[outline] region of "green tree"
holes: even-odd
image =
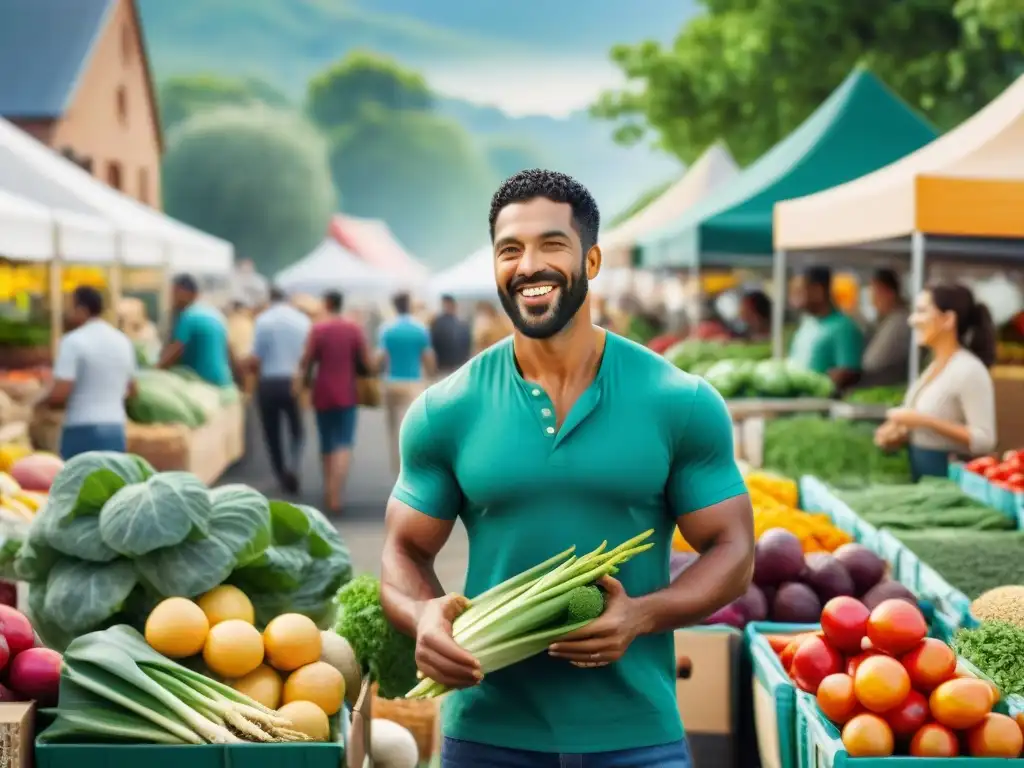
[[[530,142],[512,137],[505,137],[499,136],[488,139],[484,144],[484,151],[492,168],[497,176],[503,179],[513,175],[521,170],[548,166],[544,154],[536,145]]]
[[[256,78],[234,78],[211,74],[196,74],[168,78],[161,83],[158,89],[158,100],[163,130],[169,131],[182,122],[199,113],[227,106],[250,106],[260,104],[275,108],[284,108],[288,106],[288,98],[270,84]]]
[[[941,128],[948,129],[980,109],[1007,86],[1019,70],[1024,41],[1017,0],[861,0],[852,3],[829,0],[702,0],[707,12],[690,20],[669,48],[654,42],[616,46],[611,55],[635,88],[603,94],[593,108],[594,115],[617,121],[616,139],[624,143],[636,143],[652,130],[660,145],[688,163],[716,139],[725,139],[741,164],[754,160],[803,121],[857,64],[865,65]]]
[[[421,75],[403,68],[390,59],[366,52],[354,52],[311,79],[307,91],[307,111],[314,122],[326,129],[335,129],[356,120],[361,112],[368,104],[393,110],[426,111],[433,109],[433,96]]]
[[[329,172],[326,142],[316,130],[292,114],[263,107],[232,108],[197,115],[179,126],[170,136],[163,164],[163,190],[165,207],[169,215],[233,242],[239,255],[251,258],[263,274],[272,274],[312,249],[324,236],[330,215],[334,212],[336,196]]]
[[[390,225],[397,236],[416,255],[437,264],[448,263],[466,255],[486,238],[486,214],[495,179],[485,157],[462,126],[451,120],[430,113],[372,108],[363,111],[357,120],[334,133],[331,139],[331,166],[335,182],[345,203],[345,210],[355,215],[383,219]]]

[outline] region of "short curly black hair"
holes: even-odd
[[[542,197],[558,203],[566,203],[571,206],[573,223],[579,234],[584,255],[597,243],[600,220],[600,213],[596,202],[586,187],[569,175],[545,169],[529,169],[517,172],[502,183],[492,198],[489,216],[489,229],[492,242],[495,234],[495,222],[501,211],[508,205]]]

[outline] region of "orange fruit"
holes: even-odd
[[[827,718],[837,725],[845,724],[849,720],[858,712],[860,706],[854,692],[854,685],[853,680],[849,675],[838,673],[829,675],[822,680],[817,690],[816,698],[820,709]]]
[[[967,732],[966,739],[969,754],[974,757],[1019,758],[1024,747],[1024,735],[1014,719],[1002,714],[988,713],[981,721]]]
[[[855,675],[858,667],[864,660],[873,656],[879,655],[879,652],[872,650],[867,650],[852,656],[848,657],[846,667],[846,674],[850,675],[851,677]]]
[[[861,662],[854,677],[854,690],[857,698],[864,707],[873,712],[880,713],[888,711],[901,704],[907,697],[911,689],[910,679],[906,669],[895,659],[881,654],[867,658]]]
[[[926,694],[935,689],[938,685],[955,676],[957,662],[955,653],[946,643],[934,638],[925,638],[918,646],[899,659],[908,672],[913,687]]]
[[[949,680],[939,685],[931,694],[929,701],[929,708],[935,720],[949,728],[956,730],[968,729],[980,723],[991,710],[993,704],[991,690],[988,684],[975,678],[962,677]]]
[[[938,723],[928,723],[920,728],[911,740],[909,748],[909,755],[913,757],[955,757],[959,755],[959,741],[953,731]]]
[[[887,757],[893,755],[894,745],[894,736],[888,724],[881,718],[874,714],[864,713],[854,717],[843,727],[841,736],[843,744],[848,754],[852,757]]]
[[[927,635],[927,624],[921,611],[915,606],[901,599],[890,599],[882,602],[871,612],[867,624],[867,637],[874,648],[893,655],[901,655],[914,649]]]

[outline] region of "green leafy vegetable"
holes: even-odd
[[[959,630],[954,637],[953,645],[958,654],[965,658],[991,679],[1004,695],[1024,695],[1024,630],[1009,623],[993,621],[983,623],[976,628]]]
[[[1024,584],[1024,531],[984,531],[950,528],[935,528],[920,530],[903,530],[895,529],[891,531],[907,548],[938,573],[948,584],[962,592],[972,600],[991,589],[1009,584]]]
[[[49,573],[46,588],[44,610],[47,615],[59,618],[61,628],[74,634],[89,630],[120,611],[138,581],[132,562],[124,559],[102,564],[66,559],[57,562]]]
[[[843,491],[838,494],[843,501],[863,519],[875,526],[898,529],[959,528],[982,530],[1013,530],[1016,526],[1015,521],[998,511],[976,501],[964,494],[956,483],[942,478],[928,478],[917,484],[899,485],[878,485],[863,489]]]
[[[106,502],[100,514],[100,536],[111,549],[126,557],[135,558],[165,547],[171,547],[182,542],[192,534],[207,536],[209,529],[208,520],[213,510],[207,487],[193,475],[183,472],[167,472],[152,476],[144,483],[125,486]]]
[[[61,520],[72,519],[82,515],[98,515],[105,504],[118,490],[130,484],[143,482],[156,472],[142,457],[122,453],[96,451],[78,455],[68,460],[52,484],[48,498],[47,507],[52,508],[55,517]]]

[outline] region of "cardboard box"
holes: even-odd
[[[995,397],[997,433],[997,447],[1000,452],[1024,447],[1024,410],[1020,407],[1024,400],[1024,366],[1020,367],[1002,367],[992,369]]]
[[[33,764],[33,750],[35,731],[35,717],[34,702],[23,703],[0,703],[0,768],[31,768]]]
[[[739,714],[739,663],[743,637],[734,629],[710,628],[681,630],[675,633],[677,672],[676,692],[679,710],[691,748],[696,768],[728,768],[739,765],[737,741]]]

